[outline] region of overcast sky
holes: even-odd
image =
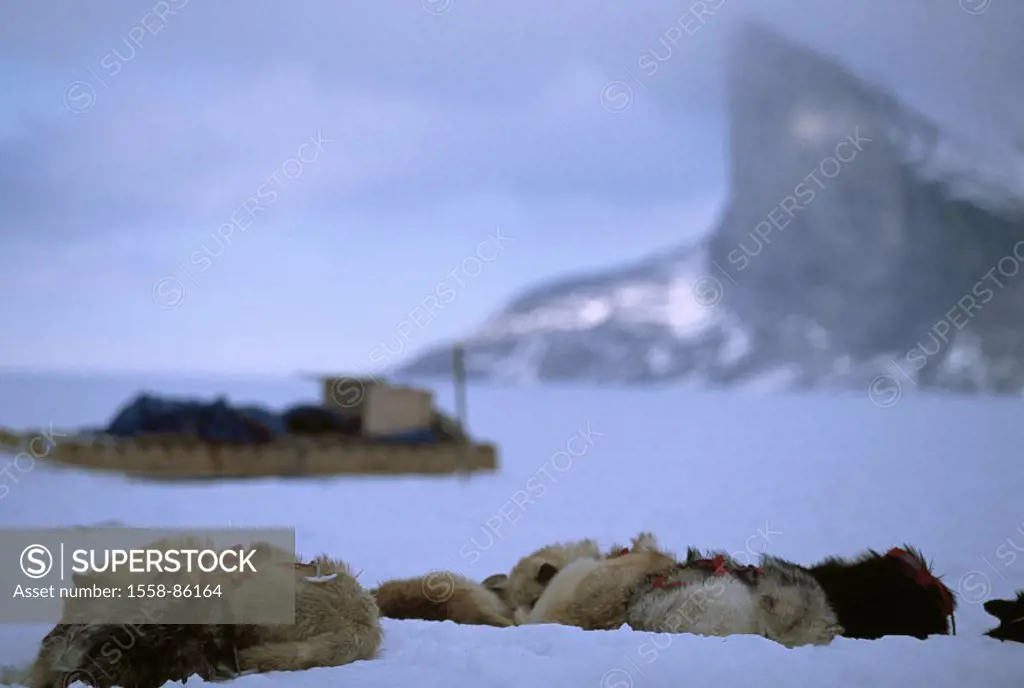
[[[525,286],[557,276],[616,264],[703,234],[714,221],[726,193],[721,77],[724,40],[740,20],[756,14],[795,38],[843,59],[862,76],[879,82],[960,136],[994,150],[1023,135],[1024,4],[1005,0],[870,0],[843,3],[789,0],[615,1],[331,0],[247,1],[42,0],[0,4],[0,252],[7,261],[0,278],[8,325],[0,345],[0,367],[286,372],[301,369],[374,368],[370,352],[402,330],[401,355],[471,330]],[[629,83],[633,97],[623,112],[620,92],[604,90],[613,80]],[[651,49],[663,57],[672,54],[650,74]]]

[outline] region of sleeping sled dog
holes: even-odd
[[[296,562],[294,556],[265,543],[255,543],[257,563],[272,566],[272,575],[233,582],[239,587],[227,602],[231,616],[240,618],[247,607],[262,607],[294,589],[296,618],[293,624],[226,624],[211,606],[210,623],[122,625],[89,623],[92,605],[111,605],[111,599],[65,599],[62,621],[42,641],[37,658],[20,682],[31,688],[63,688],[78,679],[98,688],[158,688],[169,681],[185,681],[194,674],[207,681],[226,680],[242,674],[336,666],[375,657],[382,641],[378,609],[371,594],[361,587],[345,563],[321,555],[309,563]],[[88,575],[75,574],[76,585],[102,584],[101,588],[123,582],[115,573]],[[149,544],[150,549],[203,549],[211,543],[170,539]],[[158,621],[163,612],[157,607],[152,616],[144,614],[148,621]],[[113,600],[114,604],[128,605],[128,600]]]
[[[531,610],[517,609],[517,616],[522,624],[555,623],[590,629],[614,629],[626,623],[635,630],[721,636],[737,634],[758,634],[788,647],[829,644],[842,630],[822,588],[804,568],[765,555],[760,567],[741,566],[722,553],[703,554],[691,549],[681,564],[672,554],[660,550],[653,535],[645,532],[633,540],[631,548],[598,556],[579,556],[553,574]]]

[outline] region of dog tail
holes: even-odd
[[[442,574],[445,578],[444,585],[439,581],[430,582],[429,577],[389,581],[370,591],[377,603],[381,616],[386,618],[443,621],[449,620],[460,624],[505,627],[515,625],[511,619],[501,614],[499,609],[505,605],[497,594],[483,586],[450,574]]]
[[[426,579],[409,579],[388,581],[369,591],[376,601],[381,617],[396,619],[415,619],[437,621],[449,619],[448,602],[454,593],[454,584],[436,595],[425,590]]]

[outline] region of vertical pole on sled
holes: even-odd
[[[469,477],[469,454],[471,450],[468,427],[468,421],[465,358],[465,351],[462,345],[457,344],[453,348],[452,368],[455,397],[456,414],[461,432],[466,437],[461,449],[459,459],[459,472],[464,479]]]

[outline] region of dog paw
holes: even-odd
[[[229,681],[242,676],[257,673],[255,669],[240,671],[227,664],[222,663],[215,666],[213,676],[209,678],[209,682],[222,682]]]
[[[832,625],[822,629],[813,636],[812,644],[817,645],[828,645],[837,637],[841,635],[844,629],[840,626],[836,625]]]

